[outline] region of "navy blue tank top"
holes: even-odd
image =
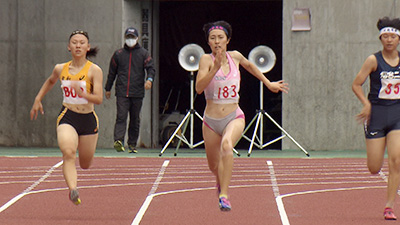
[[[368,98],[372,104],[386,105],[390,105],[400,103],[400,61],[397,66],[393,67],[388,64],[384,59],[381,51],[374,54],[377,60],[377,67],[376,71],[372,72],[369,77],[370,77],[370,92]],[[399,56],[400,58],[400,51]]]

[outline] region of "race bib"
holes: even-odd
[[[234,79],[235,80],[229,80],[222,82],[216,82],[214,88],[214,98],[212,99],[224,100],[233,99],[237,99],[239,98],[239,94],[238,94],[240,86],[239,87],[238,80]]]
[[[72,87],[71,84],[74,83],[74,82],[79,84],[81,90],[85,93],[87,93],[86,85],[86,81],[76,81],[66,80],[62,80],[61,83],[61,88],[63,92],[63,102],[70,104],[86,104],[88,103],[87,99],[84,98],[78,95]]]
[[[385,71],[381,73],[381,88],[378,97],[381,99],[400,99],[400,78],[399,71],[393,71],[387,72]]]

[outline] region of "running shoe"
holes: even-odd
[[[394,215],[393,210],[392,208],[388,207],[386,207],[384,211],[384,216],[385,220],[397,220],[397,217]]]
[[[231,205],[228,199],[224,197],[220,197],[222,198],[219,198],[219,206],[221,211],[230,211],[231,209]]]
[[[129,148],[128,153],[137,153],[138,152],[136,148],[137,147],[132,146],[134,145],[129,145],[128,148]]]
[[[124,152],[125,150],[123,143],[119,140],[118,140],[114,142],[114,149],[118,152]]]
[[[72,202],[76,205],[82,204],[81,203],[81,201],[79,197],[79,193],[77,189],[74,189],[70,191],[69,197]]]

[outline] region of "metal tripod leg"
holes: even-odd
[[[186,144],[191,148],[193,148],[205,142],[203,140],[195,145],[192,145],[192,144],[188,142],[184,135],[185,132],[188,124],[187,118],[188,120],[189,116],[193,123],[193,114],[195,110],[189,110],[178,126],[173,133],[167,142],[164,146],[162,150],[159,155],[159,156],[163,156],[162,155],[173,139],[173,138],[177,137],[180,141],[179,141],[177,149],[178,149],[182,141]],[[185,123],[184,132],[182,132],[182,135],[177,135],[178,132]],[[192,136],[193,132],[192,134],[191,132],[191,138]],[[176,150],[175,155],[177,151],[178,150]]]
[[[182,134],[175,136],[179,139],[178,144],[174,153],[174,156],[176,156],[178,152],[178,150],[181,144],[182,141],[192,149],[204,143],[204,140],[201,141],[195,144],[193,144],[193,129],[194,123],[193,119],[194,113],[201,121],[203,120],[201,116],[198,114],[196,110],[192,110],[191,109],[189,119],[191,120],[186,120],[183,126]],[[190,138],[190,142],[188,141],[184,135],[185,135],[187,127],[189,123],[190,121],[191,129]]]
[[[263,110],[259,110],[258,112],[249,124],[245,130],[242,135],[242,137],[249,141],[250,141],[250,146],[248,152],[248,156],[250,156],[252,151],[253,145],[255,145],[260,149],[262,149],[269,145],[278,141],[286,137],[287,137],[292,141],[308,156],[310,156],[308,152],[289,135],[289,133],[284,130],[270,115]],[[274,124],[285,134],[267,143],[263,144],[262,133],[263,131],[260,125],[260,120],[262,124],[262,116],[264,115],[274,123]],[[256,121],[256,123],[254,131],[251,139],[244,135],[255,121]],[[259,127],[261,128],[260,133],[261,139],[256,136],[257,132]],[[257,137],[259,144],[255,143],[255,138]]]
[[[249,141],[250,143],[251,141],[251,147],[254,143],[254,141],[253,141],[255,137],[255,135],[254,135],[256,132],[253,133],[252,139],[249,138],[245,135],[253,123],[256,121],[256,123],[255,132],[257,129],[259,124],[260,118],[261,113],[259,111],[253,118],[249,124],[245,129],[242,134],[242,137]],[[255,145],[260,148],[256,143]],[[258,137],[257,139],[259,140]]]
[[[268,117],[284,134],[295,144],[309,157],[310,156],[308,152],[292,137],[291,136],[291,135],[282,128],[271,116],[264,111],[264,115]]]

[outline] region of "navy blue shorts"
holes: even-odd
[[[365,131],[365,137],[368,139],[378,138],[385,137],[390,131],[395,130],[400,130],[400,104],[395,104],[391,105],[371,105],[371,116],[369,125],[365,125],[364,129]]]
[[[67,124],[71,125],[75,129],[79,136],[82,135],[89,135],[98,133],[98,129],[99,125],[98,118],[95,112],[94,111],[90,113],[84,114],[74,112],[70,110],[63,106],[58,117],[57,122],[57,126],[58,126],[62,124]]]

